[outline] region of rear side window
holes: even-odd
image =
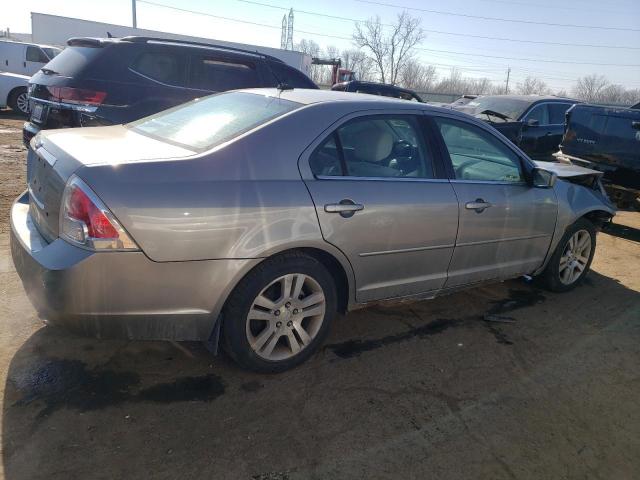
[[[129,127],[138,132],[166,142],[179,145],[195,151],[204,151],[234,138],[275,118],[300,107],[301,104],[270,96],[240,92],[230,92],[210,96],[187,103],[128,124]]]
[[[49,62],[49,59],[45,53],[38,47],[28,46],[26,53],[26,60],[32,62],[45,63]]]
[[[278,83],[285,83],[293,88],[317,89],[318,87],[305,75],[301,72],[283,63],[275,62],[268,62],[268,68],[270,68]]]
[[[143,75],[151,79],[165,84],[174,85],[184,85],[184,59],[176,54],[169,52],[144,52],[136,58],[131,66],[131,70],[135,72]]]
[[[63,76],[76,77],[84,71],[96,59],[104,52],[105,48],[95,47],[70,46],[66,48],[52,59],[48,64],[47,68]]]
[[[190,86],[193,88],[215,92],[219,92],[236,89],[260,87],[260,83],[254,63],[234,61],[211,55],[196,55],[191,58],[190,77]]]
[[[431,156],[422,137],[419,124],[412,115],[375,115],[351,120],[340,127],[318,147],[310,157],[310,166],[315,176],[340,176],[380,178],[395,177],[434,178],[434,174]]]

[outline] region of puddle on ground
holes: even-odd
[[[16,402],[15,406],[25,406],[36,402],[44,404],[37,417],[42,417],[62,408],[76,409],[82,411],[96,410],[128,402],[141,402],[168,403],[186,401],[209,402],[225,393],[225,387],[220,377],[214,374],[190,377],[182,377],[167,383],[161,383],[140,389],[141,378],[137,373],[99,368],[91,369],[84,363],[78,360],[50,359],[31,371],[11,379],[17,390],[22,394],[22,398]]]

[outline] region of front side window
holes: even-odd
[[[31,62],[44,63],[49,62],[49,59],[45,53],[38,47],[28,46],[26,54],[26,60]]]
[[[492,134],[474,125],[461,121],[444,118],[434,118],[437,124],[449,154],[455,174],[455,178],[459,180],[509,182],[517,183],[524,182],[520,161],[517,155]]]
[[[276,97],[240,92],[231,92],[217,95],[213,95],[187,103],[128,124],[128,127],[142,134],[196,151],[204,151],[230,140],[273,119],[302,106],[301,104]]]
[[[170,85],[180,85],[184,83],[184,59],[170,52],[146,52],[138,56],[131,67],[132,70],[145,76],[162,83]]]
[[[190,72],[190,86],[193,88],[215,92],[219,92],[236,89],[249,88],[253,88],[261,86],[255,64],[242,62],[237,62],[215,56],[207,55],[197,55],[192,57]]]
[[[529,122],[533,120],[537,121],[538,125],[550,125],[549,115],[548,104],[538,104],[531,109],[525,116],[523,119],[524,122]]]
[[[434,174],[431,157],[423,139],[418,121],[411,115],[383,115],[354,119],[341,126],[318,147],[310,157],[310,166],[315,176],[342,176],[379,178],[394,177],[434,178]]]

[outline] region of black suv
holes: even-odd
[[[604,172],[603,182],[610,198],[617,203],[620,208],[625,208],[632,204],[640,193],[640,109],[636,106],[629,108],[581,104],[573,107],[566,113],[566,128],[561,146],[562,153],[575,163]]]
[[[363,93],[396,98],[424,103],[423,101],[414,91],[392,85],[380,83],[359,81],[351,81],[335,84],[332,88],[332,90],[339,91]]]
[[[205,44],[147,37],[127,37],[119,39],[73,38],[66,42],[69,46],[32,77],[29,90],[32,110],[30,121],[24,124],[23,137],[25,144],[41,129],[119,124],[129,122],[196,98],[227,90],[258,87],[274,87],[283,84],[293,88],[318,88],[305,74],[274,57],[244,50]]]
[[[496,95],[494,96],[480,96],[463,105],[451,105],[451,108],[468,113],[489,123],[533,158],[543,160],[553,160],[552,154],[557,152],[564,132],[565,113],[573,105],[580,102],[573,99],[550,96],[526,95]]]

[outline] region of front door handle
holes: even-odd
[[[493,205],[489,202],[487,202],[480,198],[479,198],[474,201],[465,203],[465,208],[471,210],[475,210],[477,214],[478,213],[482,213],[485,209],[490,207]]]
[[[339,203],[327,204],[324,207],[325,212],[330,213],[339,213],[343,217],[348,218],[354,215],[355,211],[360,211],[364,209],[364,205],[356,203],[349,199],[342,199]]]

